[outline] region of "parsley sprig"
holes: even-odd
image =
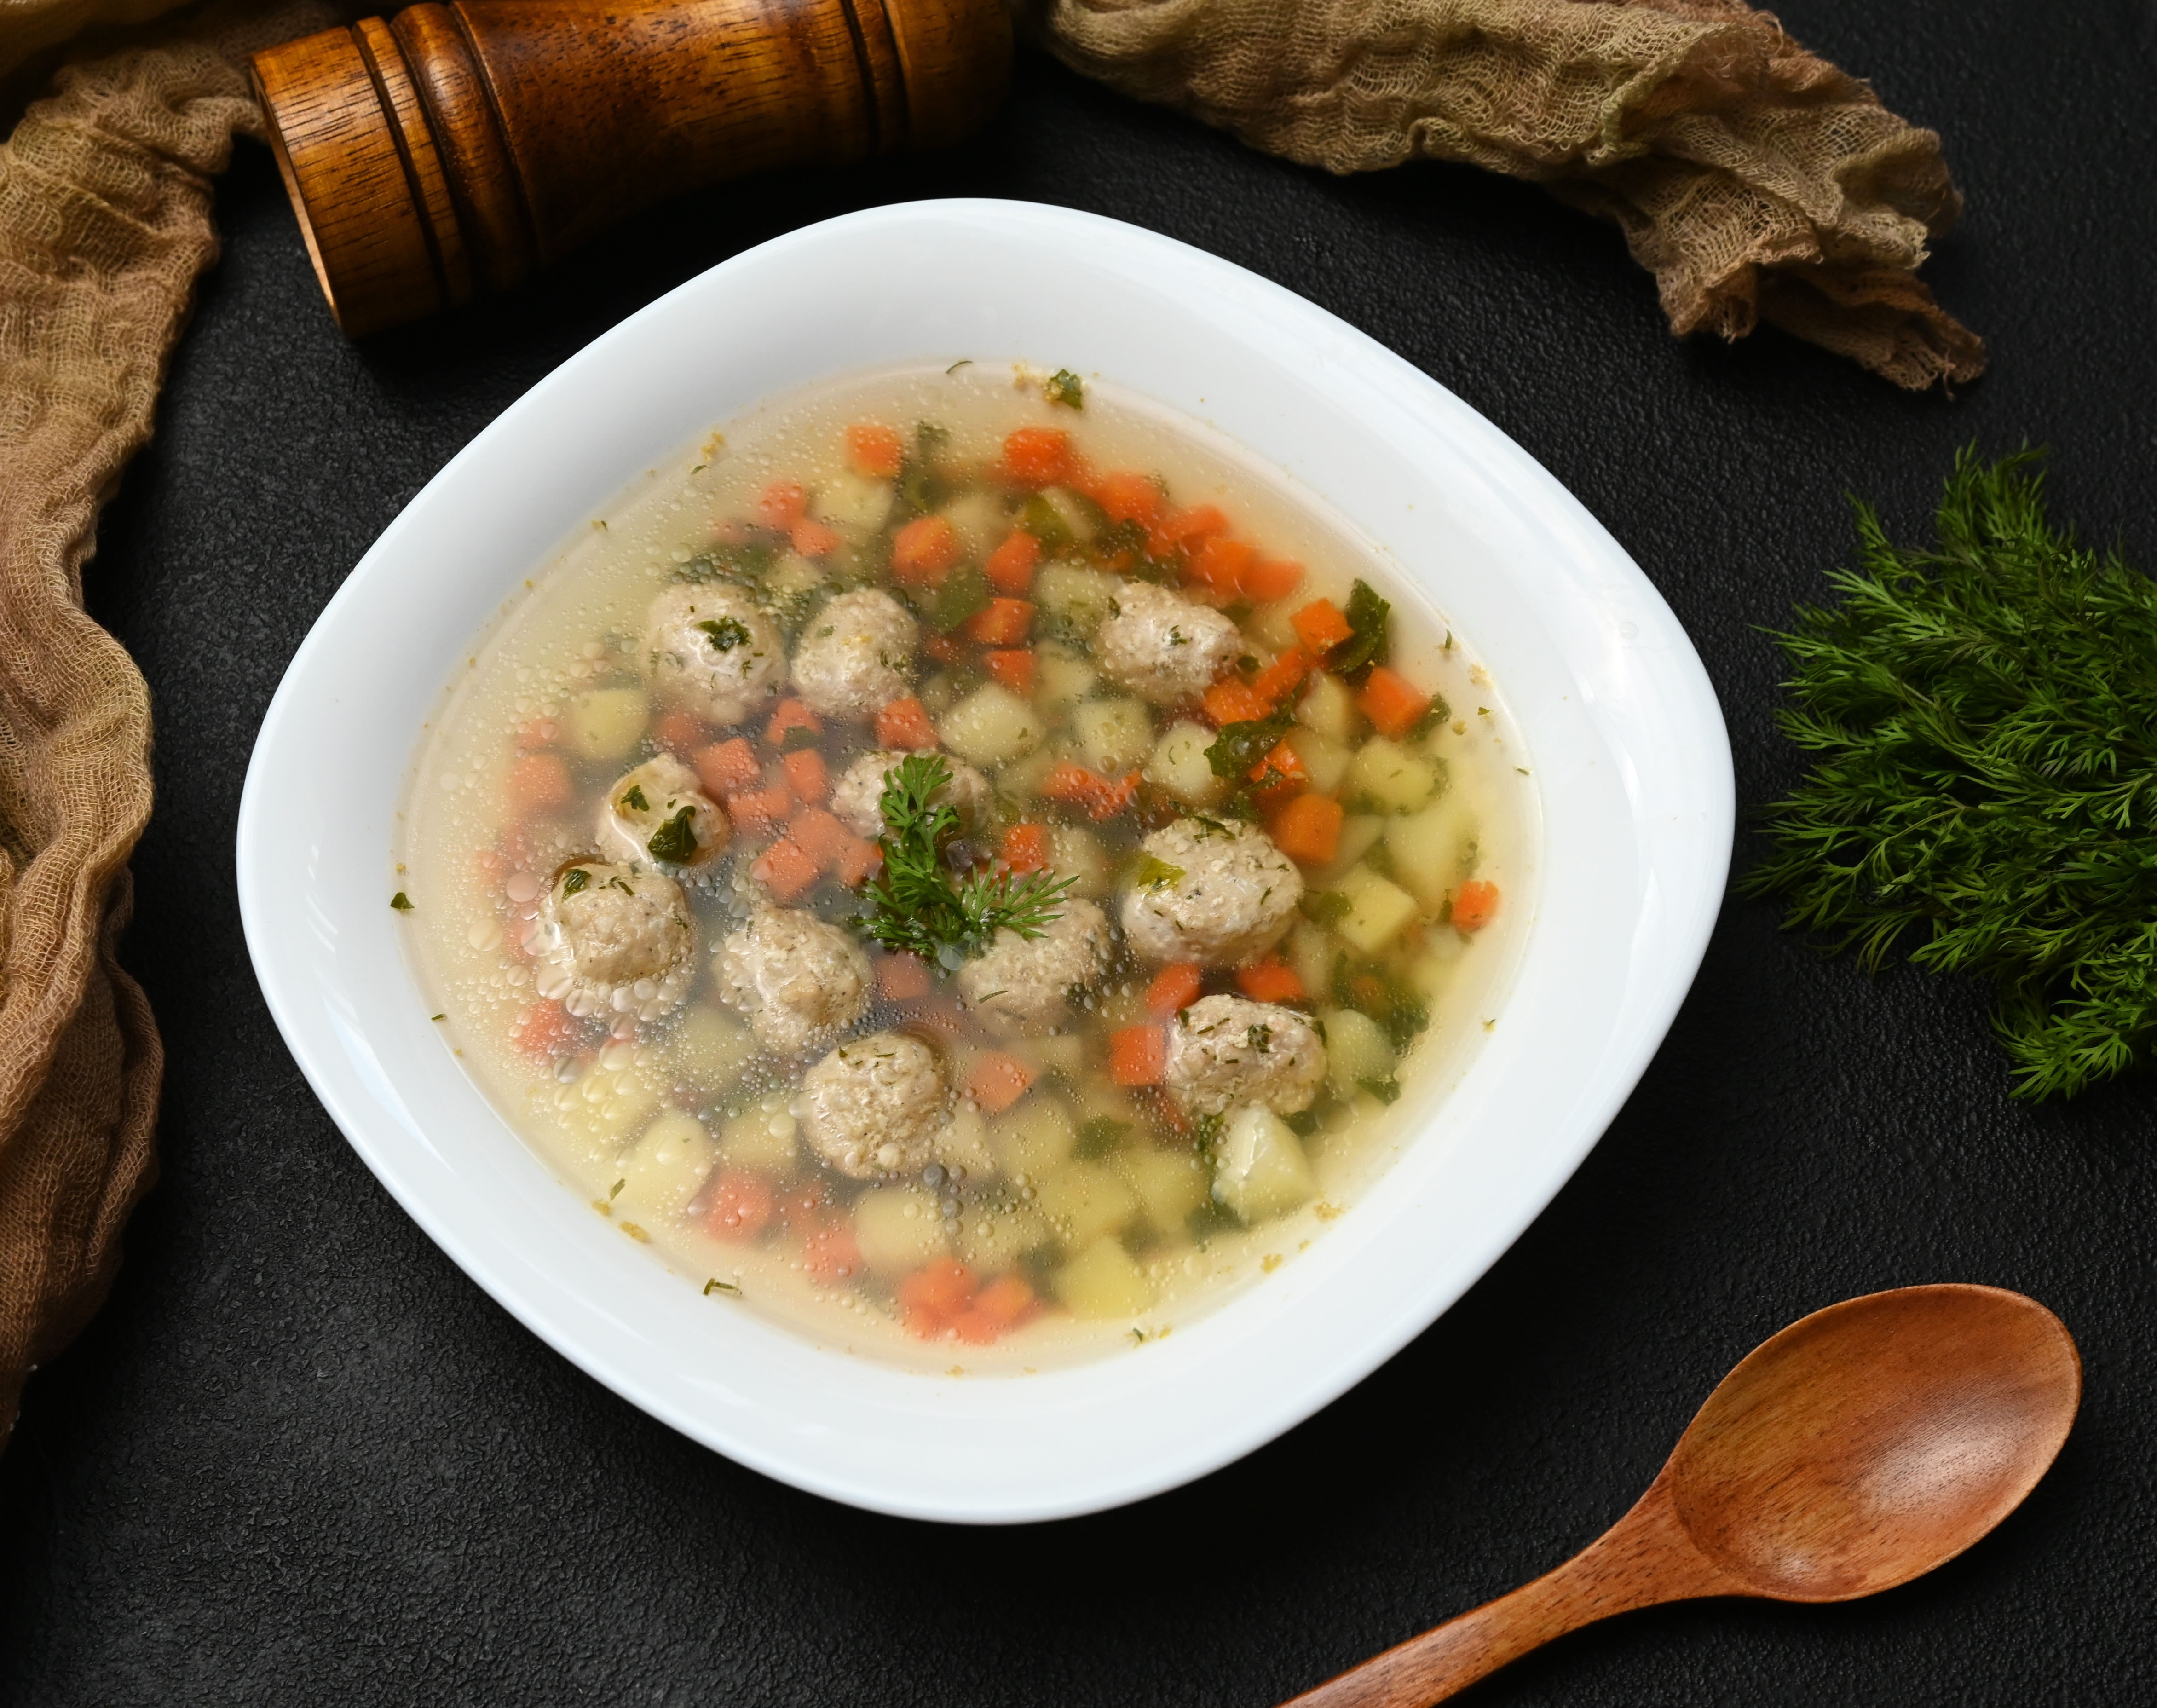
[[[999,929],[1008,928],[1031,940],[1062,917],[1060,905],[1074,881],[1037,872],[1014,883],[1012,873],[976,873],[955,884],[946,870],[944,850],[961,826],[955,810],[931,798],[952,781],[949,765],[940,756],[914,754],[887,773],[879,805],[888,830],[879,842],[884,856],[883,871],[865,887],[864,932],[888,950],[912,953],[950,971],[987,948]]]
[[[1914,964],[1987,977],[1996,987],[1995,1029],[2016,1070],[2015,1095],[2070,1095],[2149,1059],[2157,1044],[2157,583],[2113,555],[2101,558],[2050,525],[2028,453],[1987,466],[1971,450],[1959,455],[1938,516],[1938,546],[1909,552],[1892,545],[1871,508],[1856,505],[1863,568],[1830,575],[1840,605],[1799,609],[1794,631],[1777,637],[1796,667],[1781,727],[1815,762],[1797,791],[1766,810],[1775,852],[1746,877],[1743,889],[1789,898],[1789,926],[1820,931],[1876,970],[1908,939]]]

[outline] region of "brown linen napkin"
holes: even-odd
[[[162,1065],[162,1045],[143,994],[114,959],[131,893],[125,864],[149,813],[151,719],[146,683],[123,649],[83,613],[80,582],[98,512],[128,457],[149,435],[157,394],[199,271],[215,256],[210,178],[227,163],[234,129],[260,129],[244,71],[246,52],[330,21],[327,6],[222,7],[127,49],[64,67],[0,150],[0,1430],[12,1427],[24,1376],[72,1337],[102,1300],[117,1267],[121,1224],[155,1174],[152,1132]],[[0,9],[0,63],[12,54],[13,13]]]
[[[1555,195],[1619,224],[1637,260],[1655,272],[1673,331],[1743,337],[1763,317],[1912,388],[1975,378],[1985,364],[1982,342],[1941,309],[1913,271],[1961,210],[1933,132],[1914,128],[1884,109],[1868,86],[1799,48],[1773,18],[1734,0],[1024,0],[1037,33],[1065,63],[1133,96],[1176,107],[1264,151],[1341,173],[1391,167],[1418,157],[1465,162],[1544,183]]]

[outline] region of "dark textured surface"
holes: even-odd
[[[33,1704],[1264,1704],[1557,1561],[1623,1510],[1726,1366],[1783,1322],[1843,1295],[1921,1279],[1974,1279],[2028,1290],[2064,1315],[2088,1362],[2083,1419],[2051,1478],[1993,1539],[1928,1580],[1871,1603],[1816,1610],[1726,1602],[1642,1613],[1566,1640],[1480,1687],[1485,1703],[2133,1703],[2157,1700],[2157,1638],[2146,1609],[2157,1546],[2157,1321],[2151,1314],[2156,1088],[2144,1082],[2041,1111],[2009,1104],[1977,991],[1900,973],[1874,982],[1779,934],[1768,905],[1728,903],[1698,985],[1636,1096],[1553,1207],[1453,1312],[1359,1390],[1245,1463],[1137,1509],[1045,1528],[970,1533],[868,1517],[775,1486],[682,1440],[574,1371],[484,1297],[394,1207],[313,1103],[261,1007],[239,934],[229,850],[243,769],[262,708],[317,610],[397,507],[528,383],[623,315],[699,269],[793,224],[882,199],[986,192],[1117,214],[1220,253],[1307,295],[1384,341],[1488,414],[1582,496],[1662,588],[1704,653],[1731,724],[1742,801],[1766,800],[1794,774],[1770,722],[1777,661],[1761,635],[1847,547],[1845,490],[1873,495],[1901,533],[1921,526],[1956,445],[2051,445],[2058,511],[2151,563],[2153,134],[2150,0],[2050,6],[1806,0],[1784,22],[1947,137],[1971,212],[1929,270],[1949,306],[1993,340],[1994,372],[1960,399],[1913,398],[1775,334],[1735,348],[1673,344],[1618,239],[1521,186],[1436,167],[1341,183],[1284,166],[1032,62],[991,133],[938,161],[757,184],[666,209],[509,301],[355,352],[332,331],[266,156],[247,148],[219,196],[229,246],[175,365],[157,438],[107,515],[90,597],[147,669],[159,713],[158,813],[136,860],[141,908],[126,952],[156,1001],[171,1046],[162,1185],[138,1213],[112,1302],[75,1346],[34,1381],[0,1469],[0,1697]]]

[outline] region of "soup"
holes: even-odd
[[[397,901],[440,1028],[512,1124],[624,1237],[646,1243],[722,1308],[764,1312],[826,1345],[940,1370],[1028,1370],[1148,1343],[1304,1250],[1404,1145],[1487,1028],[1525,907],[1533,797],[1489,679],[1458,636],[1404,597],[1378,553],[1209,430],[1098,379],[969,363],[853,376],[771,403],[650,475],[510,604],[427,731],[401,826]]]

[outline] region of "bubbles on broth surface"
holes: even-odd
[[[981,365],[857,376],[775,402],[703,440],[579,532],[486,636],[425,736],[396,853],[420,980],[468,1069],[593,1211],[727,1308],[765,1312],[822,1344],[934,1371],[1022,1371],[1144,1346],[1304,1250],[1400,1152],[1485,1034],[1529,897],[1532,788],[1490,678],[1382,558],[1216,434],[1094,379],[1078,409],[1050,401],[1038,374]]]

